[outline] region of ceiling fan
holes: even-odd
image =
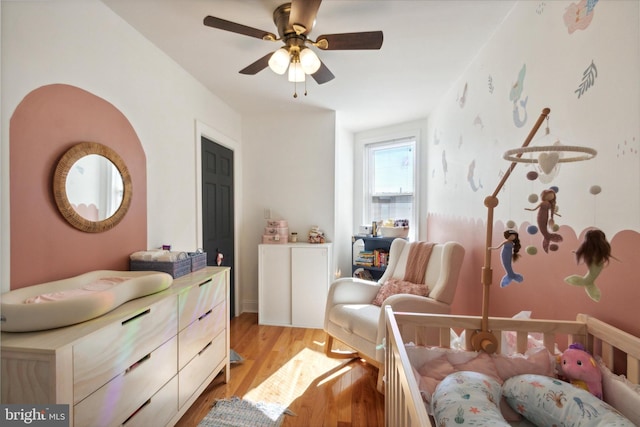
[[[308,37],[315,23],[317,13],[322,0],[293,0],[276,8],[273,14],[273,20],[277,28],[278,36],[270,32],[261,30],[216,17],[208,16],[204,18],[204,25],[211,27],[268,41],[282,41],[285,46],[273,52],[269,53],[241,70],[240,74],[254,75],[268,66],[276,73],[283,74],[289,68],[288,80],[294,82],[300,82],[305,81],[305,75],[311,75],[318,84],[322,84],[332,80],[335,76],[317,56],[310,46],[325,50],[347,50],[380,49],[383,41],[383,31],[375,31],[321,35],[314,41]]]

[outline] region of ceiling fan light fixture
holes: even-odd
[[[300,64],[305,74],[313,74],[318,71],[321,65],[321,62],[318,57],[313,50],[307,48],[303,48],[299,55],[300,60]]]
[[[361,50],[380,49],[383,41],[383,31],[374,31],[328,34],[320,35],[315,42],[308,36],[315,26],[318,10],[323,0],[292,0],[275,8],[273,15],[273,22],[277,30],[278,37],[271,32],[248,26],[210,15],[205,17],[203,22],[205,26],[271,42],[280,41],[286,45],[272,53],[268,53],[238,72],[244,75],[254,75],[268,67],[276,74],[283,75],[289,67],[288,79],[292,82],[305,82],[305,96],[306,94],[306,75],[311,75],[317,84],[323,84],[332,80],[335,76],[319,58],[314,50]]]
[[[280,48],[273,53],[269,59],[268,64],[271,70],[277,74],[281,75],[285,73],[290,62],[290,56],[288,50],[284,48]]]
[[[288,75],[288,82],[305,82],[305,73],[301,66],[300,61],[295,61],[290,64]]]

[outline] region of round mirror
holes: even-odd
[[[83,231],[90,232],[101,232],[112,228],[121,221],[130,206],[132,191],[131,178],[124,162],[117,153],[108,147],[97,143],[84,142],[74,146],[65,153],[59,161],[54,173],[53,187],[55,200],[59,210],[65,219],[73,226]]]

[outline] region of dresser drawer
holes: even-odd
[[[178,338],[179,345],[178,366],[180,370],[194,357],[216,336],[225,329],[227,313],[226,312],[226,304],[220,303],[205,313],[193,323],[179,333]]]
[[[121,425],[125,421],[164,385],[177,375],[177,339],[175,337],[157,349],[141,358],[117,376],[74,407],[74,427],[96,427]]]
[[[178,330],[180,331],[195,321],[216,305],[224,301],[226,297],[226,283],[227,271],[221,271],[212,275],[210,279],[190,288],[189,290],[179,295],[179,323]]]
[[[139,408],[135,410],[133,414],[125,421],[124,426],[129,427],[158,427],[167,425],[177,412],[177,408],[178,402],[177,398],[178,394],[178,377],[174,376],[167,384]]]
[[[177,334],[177,299],[175,295],[166,298],[157,303],[139,311],[120,322],[114,322],[77,342],[73,347],[73,365],[74,403],[78,402],[122,372],[165,342]]]
[[[193,358],[179,373],[179,402],[178,407],[181,408],[203,382],[218,366],[223,361],[227,354],[226,335],[226,331],[222,331]]]

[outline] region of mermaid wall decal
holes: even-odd
[[[475,159],[469,164],[468,169],[467,180],[472,190],[472,191],[476,192],[483,187],[481,182],[479,178],[477,183],[476,185],[474,176],[475,172]]]
[[[528,100],[528,96],[521,100],[524,86],[524,80],[526,73],[526,64],[523,65],[518,75],[517,82],[512,87],[510,91],[509,98],[513,105],[513,120],[515,125],[520,128],[526,123],[528,117],[526,108]],[[524,111],[524,117],[520,118],[520,106]]]

